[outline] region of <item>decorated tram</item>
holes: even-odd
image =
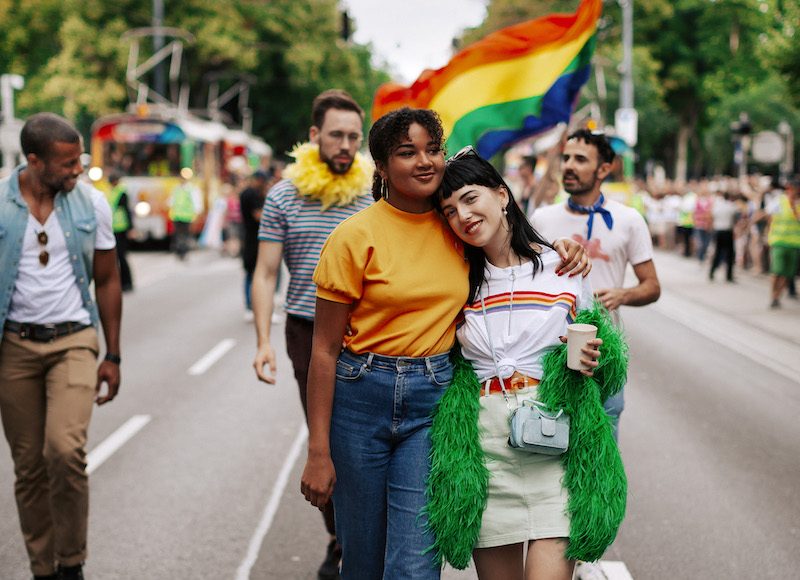
[[[260,167],[268,166],[271,150],[265,142],[239,130],[232,130],[220,123],[169,110],[155,111],[143,107],[135,114],[116,114],[97,119],[92,128],[90,178],[100,190],[108,191],[111,187],[109,179],[116,175],[127,192],[133,216],[133,235],[136,240],[163,240],[172,233],[172,224],[169,218],[169,204],[172,191],[182,182],[189,181],[198,194],[198,216],[192,227],[196,234],[202,229],[207,213],[222,193],[222,184],[231,179],[232,174],[245,175]]]

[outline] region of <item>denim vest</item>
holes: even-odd
[[[93,263],[97,223],[95,211],[88,185],[79,182],[71,192],[56,194],[54,208],[58,221],[63,231],[76,282],[81,293],[84,308],[89,312],[93,326],[98,326],[98,311],[90,287],[93,277]],[[29,215],[28,207],[19,191],[19,174],[26,166],[21,164],[10,176],[0,180],[0,330],[5,323],[17,277],[23,242]]]

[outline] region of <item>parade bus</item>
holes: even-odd
[[[92,127],[91,146],[91,164],[88,174],[95,186],[104,191],[110,190],[109,177],[115,173],[126,189],[133,218],[133,238],[139,241],[164,240],[172,233],[172,224],[169,218],[169,204],[171,192],[184,180],[191,182],[199,193],[198,216],[192,227],[193,233],[200,233],[208,211],[221,194],[223,183],[234,173],[245,175],[268,163],[271,149],[261,140],[241,131],[231,130],[222,124],[175,111],[155,111],[139,110],[137,114],[117,114],[98,119]]]

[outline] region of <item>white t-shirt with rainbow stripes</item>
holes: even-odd
[[[545,248],[541,255],[544,268],[533,275],[533,261],[507,268],[499,268],[487,263],[485,280],[480,290],[486,308],[486,323],[480,298],[463,308],[464,318],[456,332],[464,357],[471,361],[478,377],[482,381],[497,375],[487,331],[487,322],[495,355],[503,379],[516,371],[537,379],[542,378],[542,358],[551,350],[561,344],[559,337],[566,335],[566,327],[573,322],[578,310],[590,307],[592,302],[592,288],[583,276],[556,276],[555,271],[561,260],[556,251]]]

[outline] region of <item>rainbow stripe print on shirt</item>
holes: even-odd
[[[556,308],[563,309],[567,314],[568,325],[573,322],[577,314],[576,304],[577,300],[575,294],[567,292],[556,294],[528,291],[513,292],[513,303],[511,293],[507,292],[491,296],[485,299],[485,303],[487,315],[496,312],[531,310],[547,311]],[[483,310],[480,300],[464,307],[463,312],[465,317],[472,315],[482,315]]]

